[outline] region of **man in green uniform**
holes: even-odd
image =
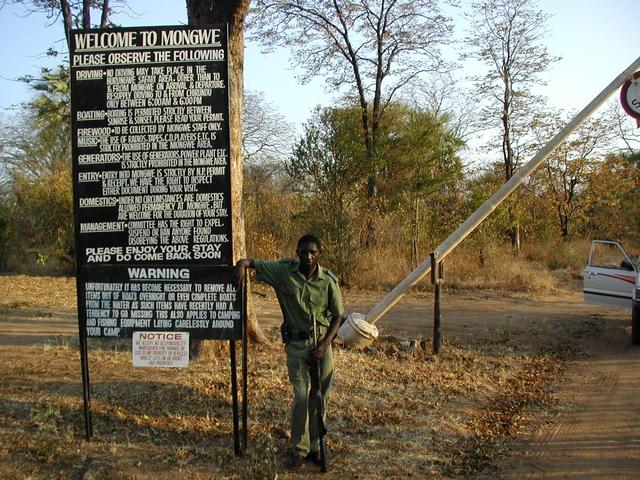
[[[236,275],[239,282],[243,280],[248,267],[257,271],[257,280],[266,282],[274,288],[284,317],[282,330],[286,353],[289,378],[293,387],[294,395],[291,418],[291,435],[293,450],[290,464],[291,468],[299,468],[306,457],[316,464],[320,463],[318,428],[315,402],[310,401],[309,393],[312,356],[320,360],[321,372],[320,384],[326,413],[326,407],[333,374],[333,364],[331,344],[345,316],[338,281],[334,274],[318,264],[321,251],[320,241],[316,236],[307,234],[299,239],[296,250],[297,260],[290,259],[277,261],[250,259],[239,260],[236,265]],[[316,348],[313,336],[313,317],[317,324],[319,342]]]

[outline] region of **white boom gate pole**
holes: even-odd
[[[436,261],[441,261],[480,224],[494,210],[519,186],[526,177],[530,175],[547,156],[554,150],[580,125],[616,90],[634,73],[640,68],[640,56],[601,92],[560,131],[526,164],[520,169],[490,198],[470,216],[448,237],[434,250]],[[366,315],[366,320],[370,323],[374,324],[394,305],[401,299],[408,290],[428,274],[431,269],[431,261],[429,257],[417,266],[409,275],[390,292]]]

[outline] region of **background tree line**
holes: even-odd
[[[243,207],[248,255],[259,257],[290,256],[296,237],[309,230],[324,239],[325,261],[349,286],[386,287],[403,277],[557,132],[571,118],[569,112],[553,111],[533,92],[555,60],[543,44],[546,16],[533,0],[485,0],[472,2],[469,12],[469,29],[462,44],[452,44],[453,22],[444,12],[443,3],[434,0],[386,1],[254,1],[249,16],[249,34],[269,45],[287,45],[306,79],[320,75],[340,97],[334,106],[317,108],[299,132],[273,106],[264,102],[259,92],[245,92],[242,149],[244,161]],[[464,243],[465,261],[480,268],[500,245],[517,255],[532,245],[567,245],[571,240],[603,237],[635,240],[640,220],[638,135],[613,102],[574,133],[529,180]],[[63,66],[53,71],[43,71],[41,78],[24,78],[34,90],[34,97],[17,116],[2,119],[0,154],[0,266],[3,270],[48,273],[73,272],[73,228],[71,191],[69,93],[68,69]],[[78,26],[91,16],[80,14],[87,2],[71,3],[72,15],[63,18]],[[475,76],[465,76],[457,61],[474,60],[479,67]],[[464,53],[457,59],[443,53],[453,47]],[[480,136],[483,147],[471,149],[471,138]],[[35,1],[31,4],[56,10],[57,4]],[[99,2],[103,13],[114,7],[105,2]],[[110,25],[102,14],[98,23]]]

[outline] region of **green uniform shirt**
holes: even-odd
[[[309,332],[313,327],[311,315],[315,315],[318,324],[328,328],[330,324],[328,313],[334,318],[344,314],[341,294],[337,279],[333,273],[319,265],[313,275],[308,279],[298,271],[299,261],[295,260],[266,261],[262,260],[254,260],[254,265],[257,272],[257,280],[267,283],[274,288],[286,322],[291,330],[303,332]]]

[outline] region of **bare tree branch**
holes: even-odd
[[[258,0],[253,8],[250,26],[251,38],[259,41],[267,47],[278,45],[293,48],[292,61],[302,72],[301,79],[305,81],[322,74],[326,83],[336,91],[353,94],[361,108],[361,126],[368,159],[373,173],[369,183],[369,197],[376,195],[376,171],[379,167],[377,146],[381,115],[397,93],[426,72],[439,70],[442,65],[439,48],[448,42],[451,32],[451,21],[440,13],[437,0]]]

